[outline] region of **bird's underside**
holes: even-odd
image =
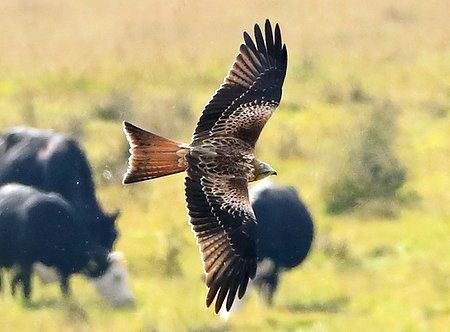
[[[256,248],[255,244],[256,220],[249,200],[248,189],[248,182],[276,173],[270,166],[255,159],[254,148],[262,129],[280,102],[282,86],[286,72],[287,62],[286,46],[282,43],[278,24],[273,31],[270,22],[266,19],[264,36],[258,24],[254,30],[255,36],[254,40],[246,33],[238,55],[223,83],[206,106],[199,120],[190,144],[173,141],[146,131],[126,122],[124,124],[124,130],[130,145],[130,153],[129,166],[124,178],[124,183],[131,183],[155,178],[186,171],[185,190],[190,225],[196,237],[200,251],[206,276],[206,283],[209,290],[206,301],[208,307],[215,301],[215,311],[218,312],[224,303],[228,311],[231,307],[236,296],[240,298],[244,295],[249,279],[254,277],[256,270]]]

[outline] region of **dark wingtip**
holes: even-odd
[[[134,180],[130,177],[128,173],[127,173],[125,174],[124,175],[122,180],[122,184],[129,184],[134,183],[139,181]]]
[[[128,141],[130,141],[130,130],[131,132],[134,128],[138,128],[137,127],[130,123],[126,121],[123,121],[122,124],[122,128]]]
[[[272,27],[270,22],[269,19],[266,19],[265,22],[265,30],[268,31],[272,31]]]
[[[130,166],[127,170],[123,177],[122,182],[122,184],[127,185],[125,184],[130,184],[143,181],[143,180],[141,177],[137,176],[131,171]],[[131,161],[129,161],[129,165],[131,165]],[[132,156],[130,156],[130,159],[132,159]]]
[[[283,65],[286,71],[287,68],[287,64],[288,58],[287,48],[285,44],[283,44],[282,52],[283,60]]]
[[[214,310],[215,314],[218,314],[222,306],[223,302],[223,299],[222,301],[218,300],[216,300],[216,302]]]
[[[122,127],[125,134],[125,136],[130,145],[131,145],[131,139],[130,132],[137,127],[127,121],[123,121],[122,123]],[[133,179],[133,178],[128,168],[126,172],[124,175],[122,180],[122,184],[129,184],[137,182],[137,180]],[[129,166],[131,161],[129,159]]]
[[[126,121],[123,121],[122,124],[124,129],[128,128],[134,125],[132,125],[132,124]]]
[[[254,29],[255,39],[257,47],[260,52],[264,54],[267,54],[267,51],[264,40],[264,35],[263,37],[262,31],[259,25],[257,24],[255,24]]]
[[[270,61],[271,65],[276,65],[276,59],[272,59],[271,57],[277,58],[276,57],[278,51],[275,46],[275,44],[273,34],[272,27],[269,21],[270,20],[266,20],[265,25],[265,31],[266,47],[267,51],[270,56],[269,59],[269,63]]]

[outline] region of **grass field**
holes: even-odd
[[[450,26],[448,1],[355,1],[222,1],[112,1],[2,0],[0,8],[0,130],[17,125],[53,128],[78,137],[93,166],[98,196],[106,210],[122,209],[119,225],[121,235],[116,247],[125,253],[137,302],[135,308],[113,309],[102,303],[82,277],[73,278],[73,300],[64,303],[56,286],[42,287],[36,279],[32,305],[26,306],[6,293],[0,296],[0,331],[450,331]],[[257,153],[278,170],[277,183],[295,185],[314,217],[317,233],[311,257],[299,268],[283,275],[273,308],[260,307],[256,294],[249,291],[247,305],[225,323],[204,306],[206,289],[202,281],[202,268],[195,241],[187,224],[182,175],[126,187],[120,184],[128,155],[120,121],[129,120],[158,133],[187,142],[203,107],[223,80],[242,40],[242,31],[267,18],[280,23],[290,57],[282,103],[262,133]],[[391,146],[407,170],[407,180],[401,193],[413,193],[416,198],[402,207],[396,218],[386,218],[360,211],[336,216],[326,214],[325,191],[346,160],[348,147],[367,122],[367,110],[386,100],[395,107],[397,132]]]

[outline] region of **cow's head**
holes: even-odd
[[[110,265],[110,262],[108,258],[109,253],[107,249],[101,246],[94,245],[88,250],[87,254],[88,260],[82,271],[82,273],[89,277],[93,277],[94,278],[103,275]]]
[[[91,283],[100,297],[112,306],[132,305],[134,302],[134,297],[128,281],[128,272],[125,264],[124,255],[120,252],[113,252],[109,254],[108,258],[110,265],[104,274],[96,278],[89,278],[90,283]]]
[[[134,305],[134,296],[129,283],[128,272],[123,253],[119,252],[112,252],[106,255],[107,268],[101,273],[99,267],[104,264],[105,250],[102,255],[100,254],[100,261],[104,262],[99,264],[99,260],[93,260],[92,255],[87,267],[83,271],[89,282],[94,288],[96,292],[104,301],[113,306]],[[33,266],[34,271],[43,283],[49,283],[60,282],[61,278],[60,274],[56,268],[47,266],[41,263],[35,263]],[[99,276],[90,276],[90,274]]]
[[[94,237],[95,241],[102,246],[110,250],[112,249],[115,242],[118,236],[118,231],[116,225],[116,220],[120,214],[118,209],[115,213],[107,214],[109,213],[98,215],[94,221],[90,223],[90,232]]]

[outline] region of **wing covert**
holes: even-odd
[[[254,26],[255,43],[248,33],[244,32],[244,41],[236,58],[223,83],[206,106],[199,120],[193,136],[193,145],[212,135],[231,135],[245,140],[254,146],[264,125],[280,102],[282,91],[282,87],[286,73],[287,63],[287,53],[286,46],[282,44],[280,28],[277,23],[273,32],[270,22],[266,19],[264,36],[258,24]],[[255,106],[264,112],[254,112]],[[241,130],[241,126],[245,126],[245,130]],[[240,121],[234,121],[239,117]],[[251,126],[252,122],[256,124]]]

